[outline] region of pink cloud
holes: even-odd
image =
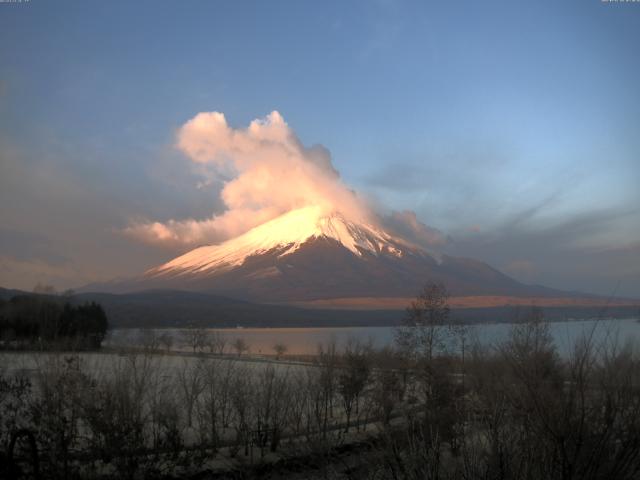
[[[265,118],[252,121],[246,129],[236,129],[229,126],[223,114],[218,112],[199,113],[179,129],[176,145],[193,163],[212,167],[221,177],[228,178],[220,194],[227,209],[224,213],[203,220],[191,219],[173,219],[166,222],[137,222],[125,229],[125,233],[142,241],[176,247],[219,242],[236,236],[253,227],[291,210],[311,205],[320,206],[328,211],[339,210],[349,217],[369,218],[372,214],[362,201],[342,182],[333,166],[328,150],[321,146],[305,147],[278,112],[274,111]]]

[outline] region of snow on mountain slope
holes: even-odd
[[[327,214],[321,207],[311,206],[292,211],[256,227],[242,235],[218,245],[205,246],[197,248],[160,266],[146,272],[145,277],[150,278],[166,276],[193,275],[208,274],[226,271],[243,264],[248,257],[274,251],[281,257],[294,253],[306,242],[313,239],[324,238],[333,239],[357,256],[361,256],[365,252],[375,255],[384,253],[399,257],[403,256],[403,250],[415,248],[403,240],[394,237],[371,224],[364,222],[351,222],[337,211]]]
[[[212,293],[232,298],[266,303],[364,297],[412,297],[428,281],[442,282],[455,295],[558,296],[562,293],[542,287],[523,285],[481,261],[444,255],[435,256],[421,248],[388,233],[371,222],[347,217],[342,213],[315,207],[304,207],[285,214],[221,244],[200,247],[148,271],[141,276],[87,287],[83,290],[121,293],[155,289],[168,289]]]

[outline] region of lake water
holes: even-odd
[[[248,344],[251,354],[274,354],[273,346],[279,342],[287,347],[287,353],[303,355],[317,353],[318,345],[335,341],[340,349],[351,339],[363,342],[370,342],[378,348],[393,344],[395,327],[347,327],[337,328],[330,328],[253,328],[231,329],[206,329],[210,332],[216,332],[224,336],[229,344],[240,337]],[[550,323],[550,330],[558,351],[565,356],[571,349],[576,340],[586,333],[595,331],[595,338],[600,340],[607,339],[621,343],[631,342],[636,344],[640,338],[640,322],[636,319],[614,319],[610,320],[591,320]],[[471,326],[469,330],[469,338],[476,339],[483,345],[495,345],[507,338],[512,324],[483,324]],[[106,341],[106,345],[114,347],[139,345],[144,334],[138,329],[116,329],[111,331]],[[156,333],[169,332],[174,339],[174,350],[189,350],[185,343],[182,329],[155,330]]]

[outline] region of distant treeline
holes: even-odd
[[[106,334],[108,327],[107,317],[101,305],[94,302],[90,302],[83,304],[73,305],[64,297],[37,295],[17,295],[7,301],[0,299],[0,348],[28,348],[36,346],[42,348],[59,348],[92,349],[99,348]]]
[[[365,310],[315,309],[281,305],[256,304],[204,293],[180,291],[157,290],[124,294],[82,293],[74,295],[74,302],[95,301],[103,306],[108,315],[112,328],[178,328],[189,326],[216,328],[233,328],[239,325],[245,327],[295,327],[398,326],[405,315],[405,308],[386,310]],[[563,307],[543,307],[545,319],[549,321],[562,321],[572,319],[586,319],[606,317],[621,318],[632,318],[638,316],[639,306],[584,307],[567,306]],[[452,308],[451,316],[455,321],[467,323],[503,322],[510,323],[518,320],[522,308],[515,306],[477,308]]]

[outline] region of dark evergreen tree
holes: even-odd
[[[99,348],[106,335],[108,324],[107,317],[102,307],[94,302],[78,305],[74,305],[58,297],[38,295],[20,295],[12,298],[7,302],[0,303],[0,345],[6,348],[24,347],[36,345],[40,347],[53,346],[69,346],[77,348]]]

